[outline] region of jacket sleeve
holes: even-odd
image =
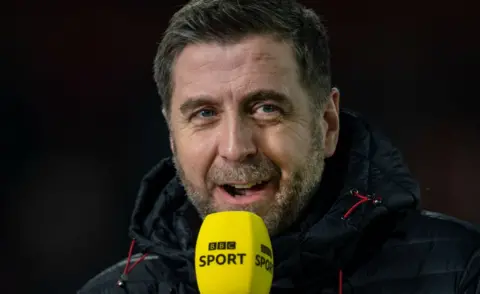
[[[105,294],[115,293],[115,288],[114,286],[119,278],[122,272],[122,270],[126,263],[126,260],[123,260],[107,268],[95,276],[83,285],[82,288],[77,291],[77,294],[84,294],[107,293]]]
[[[480,247],[473,254],[468,263],[460,281],[458,294],[480,294]]]
[[[125,259],[115,264],[104,270],[88,281],[82,288],[77,291],[77,294],[123,294],[127,292],[130,294],[143,294],[150,293],[152,288],[157,289],[161,293],[170,293],[170,288],[169,284],[155,276],[149,271],[149,264],[158,257],[154,255],[148,256],[141,262],[129,273],[128,278],[125,282],[124,287],[119,287],[117,283],[122,274],[126,264],[127,264],[127,260]],[[141,258],[141,254],[132,255],[131,262],[134,263]]]

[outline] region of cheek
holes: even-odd
[[[175,146],[175,152],[178,160],[188,180],[197,185],[203,185],[205,177],[211,165],[214,154],[214,141],[210,138],[193,134],[181,133],[174,136]]]
[[[308,160],[308,153],[311,142],[310,133],[308,129],[302,126],[297,125],[296,127],[291,127],[283,126],[275,130],[267,131],[261,135],[262,149],[266,156],[272,160],[277,165],[281,168],[282,172],[288,175],[297,170],[299,166],[303,166],[306,160]]]

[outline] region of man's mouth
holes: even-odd
[[[231,196],[234,197],[242,196],[252,193],[250,192],[255,192],[260,191],[265,188],[269,181],[260,181],[258,182],[249,183],[241,184],[225,184],[221,185],[221,188]]]
[[[239,182],[222,183],[216,186],[213,192],[213,196],[220,203],[227,203],[231,205],[249,205],[260,201],[264,201],[268,199],[274,199],[278,184],[272,178],[265,181]]]

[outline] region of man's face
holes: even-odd
[[[173,72],[173,89],[169,122],[171,134],[171,145],[178,174],[191,201],[203,217],[212,212],[234,210],[252,211],[262,217],[271,234],[275,234],[294,220],[310,198],[312,189],[319,183],[323,170],[325,157],[333,153],[336,137],[338,121],[331,123],[325,114],[335,108],[338,113],[338,104],[331,103],[339,93],[330,96],[325,109],[320,112],[312,110],[310,98],[299,82],[296,64],[291,46],[284,42],[279,42],[270,37],[252,36],[234,44],[222,45],[214,43],[188,45],[177,58]]]

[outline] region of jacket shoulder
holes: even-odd
[[[447,215],[437,212],[430,211],[426,210],[420,211],[420,218],[422,218],[426,221],[429,221],[438,226],[442,227],[442,228],[446,226],[451,228],[460,233],[472,234],[472,236],[480,238],[480,226],[472,224],[472,223]]]
[[[440,244],[444,243],[452,249],[456,248],[461,249],[467,249],[466,247],[480,247],[480,227],[468,222],[441,213],[424,210],[410,214],[399,223],[397,227],[398,232],[403,233],[402,243],[418,244],[427,243],[431,243]]]
[[[408,245],[410,253],[417,258],[421,276],[445,287],[451,286],[455,291],[455,293],[478,293],[475,291],[480,291],[480,227],[471,223],[441,213],[424,210],[405,219],[405,237],[404,244]]]
[[[443,248],[451,250],[451,254],[445,256],[445,260],[449,263],[449,258],[455,262],[452,263],[457,265],[456,270],[452,268],[452,272],[456,271],[458,278],[455,287],[456,293],[480,293],[480,226],[437,212],[427,211],[422,211],[417,219],[421,219],[420,224],[425,223],[425,225],[419,225],[424,235],[434,234],[433,242],[437,243],[441,242],[446,243]],[[447,272],[448,266],[443,272]]]
[[[437,252],[444,251],[445,254],[444,259],[467,261],[473,252],[480,247],[480,228],[468,222],[441,213],[424,210],[408,214],[403,220],[398,223],[395,232],[394,237],[389,240],[389,247],[404,246],[412,248],[421,248],[430,252]]]
[[[380,246],[369,249],[373,253],[356,271],[351,280],[356,287],[364,290],[368,293],[375,292],[378,287],[388,289],[387,293],[405,293],[420,288],[427,293],[465,293],[457,291],[462,288],[471,291],[472,287],[477,287],[480,271],[480,230],[474,225],[443,214],[427,211],[415,211],[407,214],[398,222]]]
[[[108,294],[125,293],[124,289],[117,284],[127,264],[127,259],[123,259],[100,272],[83,285],[77,292],[77,294]],[[136,294],[150,293],[152,287],[158,289],[168,288],[168,284],[160,282],[149,270],[152,262],[158,259],[158,256],[152,255],[147,255],[143,261],[139,262],[129,274],[124,286],[128,288],[129,293]],[[142,254],[134,254],[130,261],[130,266],[140,260]],[[166,290],[163,290],[159,293],[170,293]]]

